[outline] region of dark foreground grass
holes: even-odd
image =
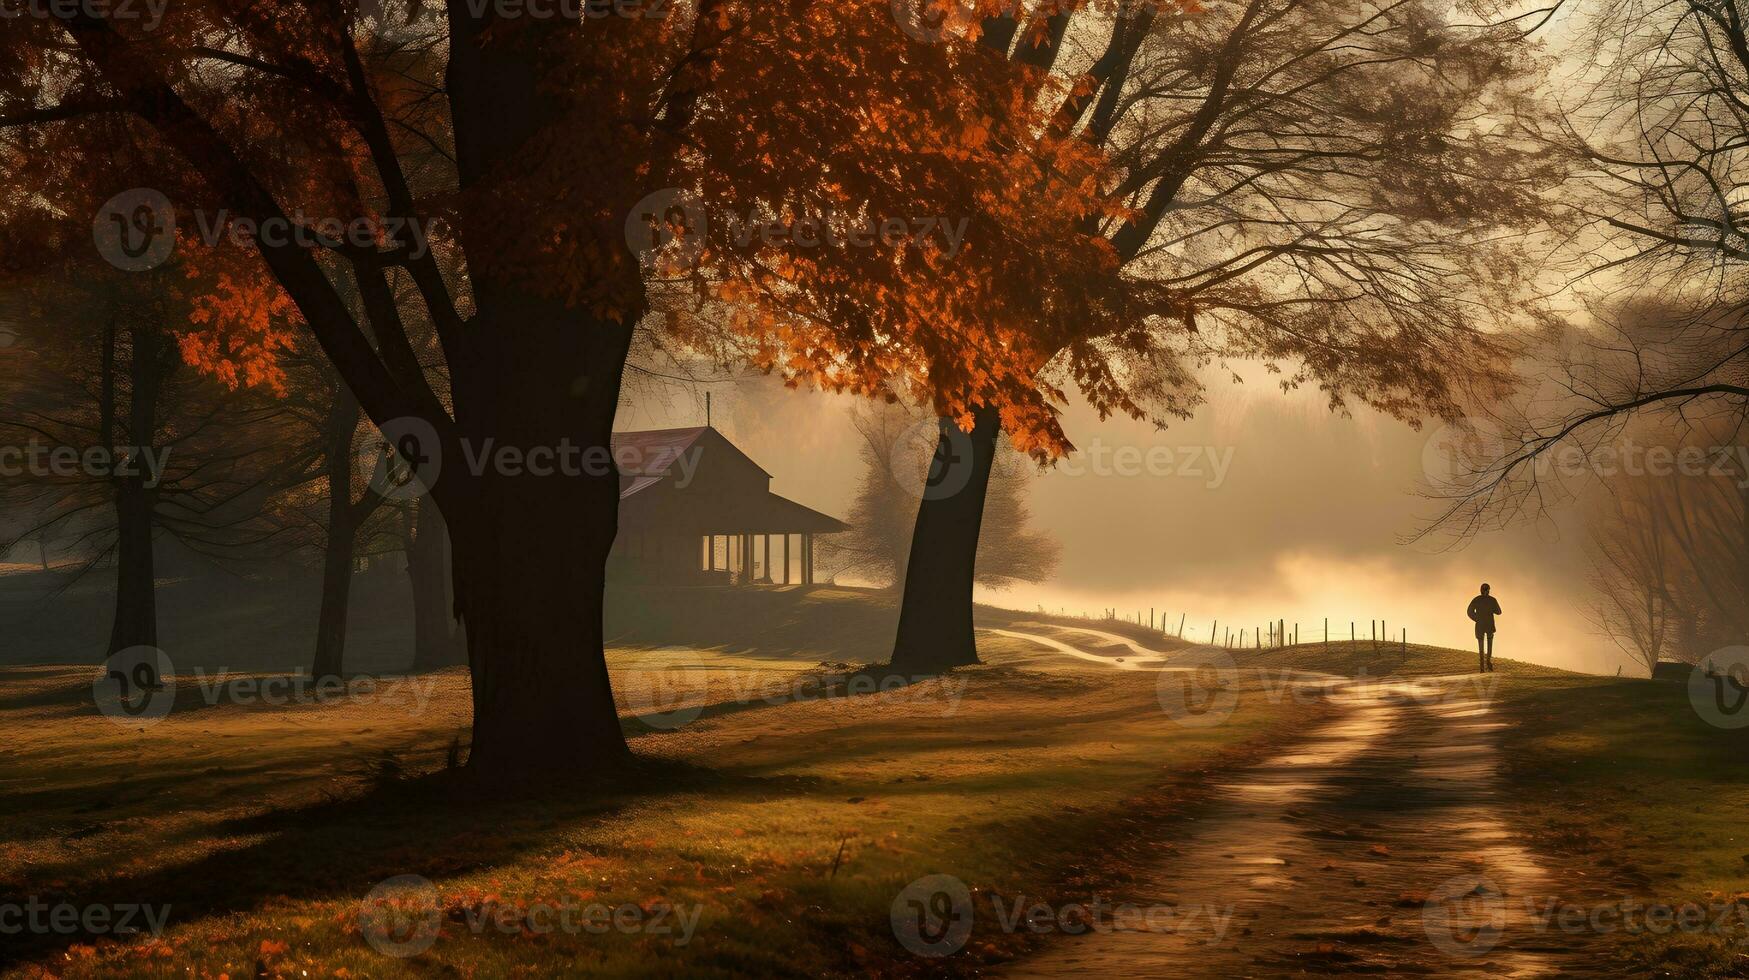
[[[1721,935],[1702,928],[1620,935],[1626,964],[1650,975],[1697,977],[1749,977],[1749,813],[1749,729],[1726,730],[1706,722],[1691,704],[1686,684],[1638,679],[1570,677],[1518,679],[1502,687],[1501,707],[1514,724],[1505,737],[1507,774],[1523,823],[1541,846],[1573,853],[1610,880],[1618,893],[1645,904],[1706,909],[1709,923],[1723,914],[1730,927]]]
[[[122,939],[37,931],[4,938],[0,971],[13,976],[843,976],[972,973],[1022,953],[1029,939],[979,923],[966,952],[948,962],[916,959],[896,944],[888,916],[900,889],[924,874],[954,874],[976,891],[1041,901],[1123,900],[1127,865],[1157,858],[1166,817],[1196,800],[1208,774],[1278,744],[1319,710],[1311,705],[1252,699],[1225,726],[1180,729],[1161,713],[1154,676],[1094,669],[1023,667],[995,640],[985,650],[993,664],[881,694],[797,700],[771,660],[724,660],[695,698],[706,706],[771,696],[745,710],[705,712],[689,724],[632,722],[640,770],[594,792],[557,789],[524,799],[483,797],[445,763],[468,712],[464,675],[452,671],[372,701],[295,706],[184,703],[157,726],[120,727],[90,710],[88,671],[42,667],[8,677],[0,719],[8,818],[0,827],[0,901],[108,909],[144,902],[169,916],[163,935]],[[408,911],[433,907],[442,932],[425,952],[399,959],[372,947],[362,902],[381,882],[409,874],[432,883]],[[649,662],[645,651],[615,652],[621,678]],[[620,918],[598,931],[600,910]]]

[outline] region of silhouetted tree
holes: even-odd
[[[213,1],[181,6],[154,32],[90,9],[10,22],[1,44],[0,123],[40,149],[63,132],[118,113],[145,123],[161,141],[156,152],[189,167],[185,202],[262,225],[284,225],[297,214],[388,219],[373,242],[256,237],[251,246],[368,416],[424,475],[451,532],[455,586],[468,641],[475,702],[471,767],[545,780],[609,769],[627,757],[602,650],[603,584],[617,524],[618,473],[597,463],[581,476],[465,465],[477,452],[575,445],[598,461],[607,452],[628,348],[654,292],[675,286],[733,311],[729,325],[755,348],[754,363],[796,382],[873,395],[904,385],[932,395],[943,414],[967,415],[970,394],[997,408],[1027,449],[1062,445],[1054,416],[1032,382],[1052,346],[1036,342],[1041,315],[1060,332],[1110,334],[1168,306],[1160,291],[1135,288],[1077,224],[1112,207],[1093,180],[1097,153],[1031,139],[1040,121],[1012,67],[911,38],[878,0],[709,1],[660,7],[672,16],[519,17],[520,10],[452,1],[439,19],[403,17],[421,4],[383,4],[384,18],[361,23],[350,5]],[[965,220],[967,249],[916,236],[877,247],[742,233],[745,220],[894,220],[917,216]],[[259,318],[227,315],[208,325],[203,369],[238,361],[271,371],[272,351],[249,348]],[[412,305],[434,326],[451,384],[447,402],[433,387],[408,333]],[[26,237],[54,217],[31,212],[7,230]],[[436,159],[445,180],[414,180],[409,171]],[[335,284],[350,279],[364,311],[355,316]],[[441,215],[449,230],[417,237]]]
[[[846,520],[851,530],[831,537],[822,547],[822,556],[839,574],[847,573],[902,590],[906,556],[934,442],[914,439],[926,417],[892,403],[856,410],[855,423],[863,442],[859,450],[865,467]],[[1027,499],[1037,466],[1013,448],[1001,446],[991,475],[975,573],[976,584],[1002,590],[1022,582],[1042,582],[1050,577],[1060,557],[1060,547],[1048,534],[1033,528]]]
[[[1182,17],[1156,5],[1063,7],[985,19],[976,32],[988,49],[1021,66],[1072,81],[1044,136],[1079,140],[1109,153],[1114,165],[1110,188],[1128,208],[1094,223],[1131,280],[1171,291],[1180,313],[1154,319],[1148,341],[1126,334],[1062,337],[1036,380],[1052,393],[1073,380],[1097,408],[1161,421],[1189,415],[1201,400],[1194,366],[1229,358],[1262,360],[1286,388],[1315,383],[1338,411],[1357,401],[1402,419],[1459,417],[1467,400],[1486,400],[1505,381],[1505,345],[1488,321],[1532,306],[1516,236],[1545,210],[1537,194],[1555,180],[1523,124],[1525,92],[1539,72],[1517,24],[1464,24],[1443,5],[1396,0],[1244,0],[1202,5]],[[892,666],[910,673],[976,662],[970,595],[984,493],[1004,418],[991,406],[967,414],[969,438],[944,430],[936,455],[937,479],[966,489],[924,499],[917,522]]]
[[[19,353],[0,377],[0,435],[13,448],[35,454],[76,454],[55,462],[46,455],[16,474],[0,477],[0,500],[28,522],[16,541],[64,535],[82,573],[103,565],[116,568],[115,611],[107,652],[158,644],[156,538],[167,534],[201,554],[219,558],[253,555],[279,547],[280,526],[260,515],[286,472],[276,435],[284,421],[284,407],[255,393],[235,392],[184,367],[173,330],[189,315],[175,288],[84,267],[74,276],[59,276],[28,291],[32,313],[19,335]]]

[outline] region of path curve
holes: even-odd
[[[1054,638],[1032,633],[996,628],[982,628],[983,631],[996,635],[1026,640],[1051,648],[1082,661],[1097,663],[1114,669],[1129,670],[1158,670],[1167,668],[1155,667],[1144,667],[1136,663],[1090,653]],[[1151,657],[1159,658],[1167,655],[1159,651],[1148,651],[1137,647],[1134,648]]]

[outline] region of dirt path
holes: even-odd
[[[1514,843],[1497,774],[1499,722],[1492,718],[1488,688],[1473,677],[1404,682],[1334,681],[1323,692],[1340,710],[1335,719],[1223,787],[1219,803],[1181,831],[1184,836],[1131,891],[1139,903],[1159,903],[1169,914],[1135,928],[1062,938],[1009,973],[1011,977],[1112,976],[1145,977],[1265,977],[1305,973],[1431,974],[1452,972],[1494,976],[1597,975],[1601,950],[1595,936],[1567,935],[1545,923],[1548,904],[1558,899],[1584,901],[1548,862]]]

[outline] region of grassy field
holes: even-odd
[[[938,971],[940,962],[914,959],[896,944],[888,917],[898,891],[922,875],[952,873],[977,891],[1053,902],[1124,896],[1126,867],[1158,858],[1174,814],[1195,803],[1210,772],[1256,756],[1323,709],[1253,697],[1223,726],[1180,729],[1161,714],[1154,675],[1078,667],[1026,643],[992,637],[983,647],[988,665],[886,693],[794,700],[799,680],[822,674],[813,657],[880,610],[858,608],[855,596],[823,590],[797,598],[776,622],[773,649],[738,638],[656,716],[636,702],[625,706],[641,769],[609,792],[481,801],[448,766],[468,716],[464,675],[436,674],[324,705],[210,704],[197,678],[179,678],[176,710],[156,725],[122,727],[92,711],[89,669],[8,667],[0,680],[7,820],[0,827],[0,897],[87,909],[152,905],[168,917],[161,937],[120,941],[41,933],[9,936],[0,953],[7,975],[284,976],[516,975],[582,971],[621,976],[906,975]],[[408,874],[428,880],[442,933],[422,956],[399,959],[373,949],[362,903],[380,883]],[[970,972],[1021,953],[1028,937],[981,927],[953,968]],[[638,678],[675,650],[615,649],[612,666],[634,702]],[[605,932],[551,927],[553,910],[576,908],[579,924],[595,905],[625,920]],[[840,625],[797,634],[823,647],[798,651],[781,624],[825,617]]]
[[[966,953],[947,961],[917,960],[896,943],[888,916],[897,893],[922,875],[953,874],[979,893],[1051,903],[1128,898],[1131,869],[1159,860],[1217,772],[1278,749],[1326,710],[1269,682],[1285,670],[1386,678],[1470,672],[1467,652],[1365,642],[1233,652],[1239,708],[1225,725],[1180,728],[1162,711],[1156,674],[1081,663],[1031,641],[985,634],[985,665],[885,693],[847,693],[845,664],[882,660],[893,614],[891,597],[843,589],[736,594],[700,590],[670,619],[649,596],[622,599],[611,659],[640,766],[607,791],[482,800],[452,766],[469,719],[462,671],[385,681],[375,690],[316,704],[268,704],[196,676],[178,677],[175,711],[157,725],[122,727],[94,711],[88,667],[0,667],[0,901],[114,910],[145,904],[166,917],[161,936],[108,939],[29,929],[0,945],[0,973],[10,976],[487,976],[581,972],[620,976],[888,975],[975,973],[1023,954],[1036,938],[979,924]],[[1518,834],[1573,855],[1642,899],[1676,902],[1738,897],[1749,884],[1749,845],[1739,819],[1749,801],[1748,735],[1707,727],[1689,707],[1681,684],[1588,677],[1502,660],[1496,680]],[[412,875],[411,911],[440,924],[428,951],[404,959],[377,951],[366,899],[384,882]],[[1699,938],[1623,937],[1633,963],[1650,974],[1744,976],[1737,950]],[[980,608],[980,623],[1049,635],[1113,659],[1134,651],[1075,631],[1109,625]],[[1194,664],[1220,655],[1165,641],[1159,659]],[[566,908],[591,921],[576,929],[553,917]],[[595,932],[601,912],[620,922]]]
[[[1516,724],[1508,738],[1507,773],[1525,825],[1542,846],[1573,853],[1637,897],[1667,905],[1712,908],[1749,906],[1749,729],[1726,730],[1710,725],[1693,710],[1684,683],[1585,677],[1519,680],[1502,688],[1503,708]],[[1735,941],[1676,930],[1665,936],[1623,937],[1632,963],[1660,976],[1749,977],[1749,950],[1740,934]]]

